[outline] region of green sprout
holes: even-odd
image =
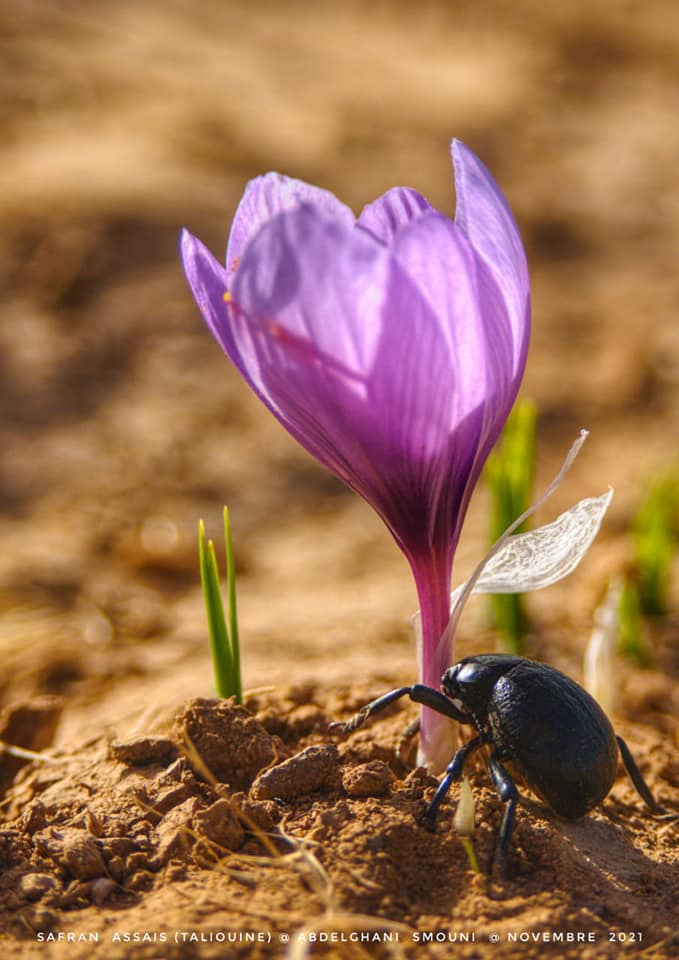
[[[660,616],[667,612],[667,596],[670,578],[671,565],[677,548],[677,514],[679,506],[679,478],[675,472],[669,472],[654,482],[633,521],[633,531],[635,550],[635,564],[641,613],[650,616]]]
[[[622,583],[618,608],[619,626],[619,648],[621,653],[631,658],[640,666],[647,666],[650,662],[650,655],[644,636],[641,603],[638,585],[628,578],[625,578]]]
[[[507,529],[514,520],[530,506],[534,477],[535,457],[536,407],[531,401],[525,400],[515,405],[508,419],[500,440],[488,459],[484,473],[492,496],[490,542],[494,543]],[[519,654],[523,652],[527,621],[521,594],[492,594],[491,599],[493,619],[501,634],[503,649]],[[523,532],[525,524],[514,532]]]
[[[242,692],[236,594],[234,556],[228,508],[224,507],[224,522],[228,620],[225,616],[222,598],[219,571],[213,540],[206,541],[203,520],[199,524],[199,555],[201,582],[205,602],[217,692],[220,697],[235,697],[237,703],[242,703]]]

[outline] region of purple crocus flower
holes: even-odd
[[[225,268],[186,230],[182,237],[182,257],[190,288],[212,333],[246,382],[302,446],[359,494],[381,515],[413,570],[422,616],[421,682],[438,688],[443,670],[452,663],[452,643],[438,644],[450,617],[449,600],[453,558],[472,491],[516,397],[524,369],[529,338],[530,304],[527,264],[518,229],[500,189],[482,163],[460,140],[452,143],[457,199],[455,220],[437,211],[418,192],[396,187],[366,207],[358,218],[329,192],[271,172],[248,183],[231,228]],[[423,709],[419,756],[435,771],[449,760],[453,739],[449,720]]]

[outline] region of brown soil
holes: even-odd
[[[499,935],[506,956],[538,956],[550,946],[506,942],[514,932],[586,935],[589,942],[558,946],[559,956],[618,957],[622,948],[610,935],[655,948],[652,956],[670,956],[676,941],[672,918],[679,892],[676,864],[676,823],[650,820],[629,782],[621,778],[602,807],[584,821],[561,823],[533,799],[523,799],[512,845],[509,880],[502,880],[493,865],[501,808],[482,762],[470,773],[477,801],[475,846],[482,873],[473,873],[452,823],[456,787],[434,834],[419,822],[437,780],[400,758],[400,735],[415,708],[390,708],[388,717],[333,743],[327,732],[330,719],[352,713],[376,691],[364,682],[350,688],[307,685],[247,696],[245,708],[217,698],[189,700],[176,715],[145,725],[145,732],[117,740],[96,736],[76,750],[60,748],[18,774],[6,798],[9,822],[3,836],[5,934],[23,942],[23,955],[39,954],[50,934],[97,935],[108,956],[176,957],[195,956],[281,957],[283,937],[315,956],[366,954],[350,944],[308,944],[304,937],[361,933],[398,935],[399,956],[446,956],[450,944],[421,946],[423,935],[470,937],[454,953],[472,959]],[[665,735],[651,725],[622,725],[661,802],[676,805],[679,766],[669,757]],[[67,943],[68,956],[85,957],[94,949],[90,941]],[[271,938],[271,943],[248,942],[247,935]],[[385,955],[384,945],[372,945],[369,955]]]
[[[475,845],[483,874],[475,876],[451,822],[459,791],[454,786],[435,835],[418,823],[436,782],[401,754],[400,735],[417,710],[405,702],[346,738],[329,733],[327,725],[416,673],[408,617],[417,605],[406,565],[369,509],[303,454],[245,389],[209,337],[185,288],[176,255],[178,229],[186,224],[219,252],[245,180],[273,168],[332,188],[356,209],[396,182],[414,185],[442,209],[453,209],[447,140],[457,134],[484,157],[509,196],[526,240],[533,278],[535,328],[524,389],[540,409],[538,486],[544,486],[582,425],[592,434],[571,475],[540,519],[613,484],[616,499],[592,553],[569,581],[530,597],[528,653],[582,679],[582,656],[607,579],[630,562],[629,523],[645,481],[671,464],[679,428],[679,334],[677,325],[679,12],[670,0],[644,4],[423,2],[281,3],[38,1],[0,5],[0,101],[5,143],[0,179],[3,316],[0,337],[0,741],[41,752],[41,760],[1,757],[0,928],[3,957],[280,957],[305,947],[310,957],[672,957],[677,952],[677,825],[650,817],[623,772],[600,808],[579,823],[562,823],[524,790],[511,851],[509,880],[502,882],[491,868],[502,809],[482,757],[469,773],[477,803]],[[675,564],[669,616],[646,631],[653,664],[646,670],[620,663],[617,725],[663,806],[679,811],[679,599]],[[210,699],[212,682],[196,559],[197,518],[217,537],[222,503],[231,508],[236,546],[246,699],[243,708]],[[455,580],[471,568],[486,541],[486,500],[481,490],[470,512]],[[459,656],[496,647],[479,603],[465,614],[458,641]],[[422,943],[423,933],[475,934],[474,943]],[[353,932],[399,934],[399,942],[357,944],[348,939]],[[594,942],[544,943],[532,938],[571,932]],[[294,939],[303,930],[346,938],[324,943]],[[220,942],[226,931],[244,934],[240,942]]]

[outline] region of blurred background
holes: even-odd
[[[236,204],[248,179],[273,169],[336,191],[356,211],[394,184],[414,186],[442,211],[455,211],[448,140],[459,136],[486,162],[508,197],[527,246],[533,286],[534,332],[523,393],[538,404],[538,488],[547,484],[581,426],[592,434],[571,475],[541,516],[545,522],[579,498],[616,487],[614,504],[591,556],[570,580],[530,599],[537,632],[557,650],[565,635],[574,672],[608,577],[626,563],[630,519],[646,482],[676,458],[679,421],[679,122],[679,7],[672,2],[459,0],[306,2],[149,0],[7,0],[0,4],[0,104],[3,139],[0,184],[2,316],[0,343],[0,705],[45,693],[67,698],[61,737],[87,734],[144,704],[212,691],[212,679],[197,568],[197,519],[219,539],[222,504],[230,506],[238,570],[245,687],[316,680],[332,684],[361,675],[389,683],[416,673],[408,617],[417,606],[408,568],[372,511],[304,454],[250,394],[211,339],[187,290],[177,255],[179,229],[186,225],[221,257]],[[488,525],[485,493],[478,491],[456,569],[461,580],[481,555]],[[463,622],[458,653],[467,653],[480,626],[472,611]]]

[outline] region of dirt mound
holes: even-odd
[[[474,842],[482,872],[474,874],[452,822],[458,788],[454,785],[434,833],[419,822],[437,781],[403,761],[401,733],[416,711],[412,704],[399,705],[345,739],[327,734],[330,720],[349,715],[376,691],[367,685],[336,692],[308,686],[251,696],[243,707],[224,700],[194,699],[149,734],[118,742],[97,738],[74,753],[57,749],[23,768],[4,798],[9,818],[2,831],[2,934],[17,941],[17,956],[37,956],[47,942],[75,957],[89,956],[96,941],[112,956],[160,957],[223,956],[227,942],[230,957],[279,957],[291,948],[319,956],[382,956],[397,943],[402,956],[445,956],[454,941],[457,955],[471,958],[498,937],[506,956],[540,956],[548,949],[541,935],[572,937],[559,945],[560,955],[570,957],[619,956],[619,936],[653,948],[652,957],[670,957],[679,880],[672,862],[677,842],[676,827],[650,819],[623,773],[601,808],[581,822],[563,824],[524,792],[512,844],[509,881],[500,881],[491,869],[502,808],[482,759],[469,773],[477,803]],[[624,729],[657,797],[666,802],[679,781],[660,733],[641,725]]]

